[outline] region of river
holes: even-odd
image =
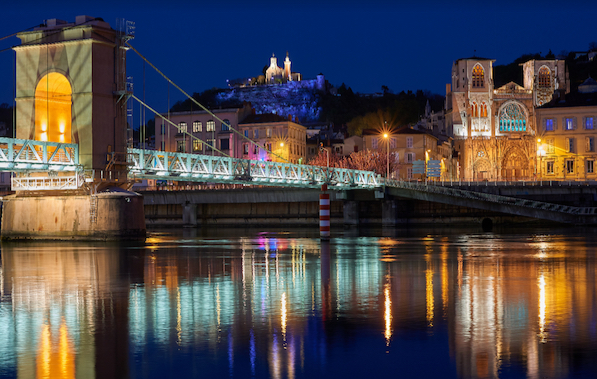
[[[333,231],[330,242],[320,242],[317,229],[215,229],[151,230],[145,243],[3,243],[1,247],[0,284],[0,378],[376,378],[380,377],[435,378],[580,378],[597,377],[597,328],[596,233],[590,228],[503,229],[492,232],[464,229],[361,230]]]

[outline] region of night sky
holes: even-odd
[[[136,22],[136,36],[132,43],[137,49],[187,92],[201,92],[209,88],[226,86],[226,80],[259,75],[273,53],[279,58],[278,65],[282,68],[285,55],[289,51],[293,71],[302,73],[304,79],[311,79],[321,72],[335,87],[345,83],[356,92],[365,93],[381,92],[382,84],[394,92],[422,89],[445,95],[445,86],[450,80],[452,61],[473,55],[496,59],[495,64],[506,64],[523,54],[587,50],[589,43],[597,40],[597,1],[502,1],[498,2],[442,1],[317,1],[313,0],[299,1],[154,1],[28,1],[20,0],[1,4],[0,38],[42,23],[45,19],[56,18],[70,22],[82,14],[102,18],[115,28],[117,17]],[[135,93],[141,98],[145,81],[145,96],[149,104],[164,112],[168,105],[168,85],[147,65],[143,75],[143,62],[134,52],[129,51],[128,73],[134,77]],[[14,52],[8,50],[0,53],[0,102],[12,103],[14,87]],[[0,51],[19,44],[19,39],[14,37],[0,41]],[[171,89],[170,104],[184,97]]]

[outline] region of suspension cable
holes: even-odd
[[[128,46],[148,64],[159,74],[194,103],[213,117],[221,123],[227,125],[229,129],[246,140],[250,143],[258,147],[263,149],[272,155],[281,159],[286,162],[290,163],[289,160],[271,151],[264,147],[262,147],[257,143],[251,139],[247,137],[242,133],[235,129],[228,123],[226,123],[216,115],[192,97],[163,73],[144,56],[137,50],[127,41],[124,43]]]
[[[173,126],[176,127],[179,132],[188,135],[193,139],[200,141],[204,144],[208,146],[212,149],[225,156],[232,158],[227,154],[216,148],[211,144],[204,141],[200,138],[191,134],[187,131],[184,130],[176,124],[166,118],[163,118],[159,113],[144,102],[135,96],[136,95],[131,94],[130,96],[152,112],[156,115],[159,116],[164,120]]]

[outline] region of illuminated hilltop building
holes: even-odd
[[[267,69],[265,73],[265,79],[266,83],[285,83],[291,81],[300,81],[301,77],[300,73],[292,73],[291,68],[291,62],[289,58],[288,51],[284,63],[284,68],[280,68],[277,64],[277,59],[273,53],[270,59],[270,65]]]
[[[554,98],[563,98],[569,91],[569,82],[564,60],[530,60],[521,65],[523,72],[523,86],[510,82],[498,88],[494,88],[493,64],[494,60],[475,57],[457,60],[453,65],[451,83],[446,86],[446,123],[448,130],[453,132],[455,149],[459,153],[460,178],[467,180],[515,180],[532,179],[540,172],[537,168],[537,141],[536,108],[548,103]]]

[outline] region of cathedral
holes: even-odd
[[[498,88],[494,88],[493,65],[495,60],[475,57],[456,60],[452,68],[452,81],[446,87],[446,124],[448,131],[454,134],[454,147],[458,154],[459,174],[461,180],[526,180],[534,178],[537,172],[536,154],[538,129],[536,123],[535,110],[555,97],[562,97],[569,92],[569,82],[564,60],[530,60],[520,65],[523,72],[523,86],[514,82],[510,82]]]

